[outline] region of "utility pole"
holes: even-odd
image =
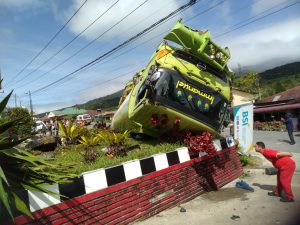
[[[32,102],[31,93],[29,89],[28,93],[25,93],[29,95],[30,105],[30,113],[32,117],[33,115],[33,106]]]
[[[14,96],[15,98],[15,106],[17,109],[17,97],[16,92]]]

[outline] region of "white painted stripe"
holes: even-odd
[[[108,187],[107,182],[105,171],[105,169],[99,169],[101,170],[97,170],[90,172],[84,173],[83,176],[85,187],[85,189],[86,193],[90,193]]]
[[[156,171],[164,169],[168,167],[169,167],[167,157],[165,153],[163,154],[155,155],[153,156],[156,168]]]
[[[60,196],[58,195],[52,195],[38,191],[28,190],[29,201],[30,211],[33,212],[41,209],[44,208],[60,203]],[[58,184],[55,184],[46,186],[42,187],[56,193],[60,193],[59,192]]]
[[[126,181],[129,180],[139,177],[143,176],[142,175],[141,167],[140,164],[139,160],[135,161],[131,161],[123,164],[126,180]]]
[[[189,151],[188,153],[188,149],[187,147],[184,147],[176,149],[178,153],[180,163],[182,163],[190,160]]]

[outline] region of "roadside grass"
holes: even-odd
[[[242,165],[246,170],[246,168],[251,169],[256,169],[263,168],[263,159],[260,158],[256,156],[251,156],[253,155],[242,153],[240,150],[240,154],[241,153],[239,157]],[[246,173],[248,172],[243,172],[245,173],[241,176],[247,177],[251,175]]]
[[[110,158],[106,156],[102,149],[106,147],[104,144],[93,147],[94,151],[99,153],[99,157],[97,157],[96,161],[92,163],[85,163],[83,155],[85,151],[85,146],[81,145],[73,145],[60,148],[55,151],[55,155],[54,162],[61,164],[68,164],[74,165],[70,172],[80,174],[84,172],[113,166],[132,160],[145,158],[159,153],[164,153],[169,152],[183,146],[179,143],[172,144],[168,143],[158,143],[157,140],[135,140],[131,138],[127,142],[127,146],[139,145],[139,147],[132,150],[127,153],[127,156],[121,157],[114,157]]]

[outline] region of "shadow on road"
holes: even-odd
[[[272,185],[268,185],[256,183],[251,184],[254,186],[256,186],[264,190],[266,190],[270,191],[274,190],[275,187]]]

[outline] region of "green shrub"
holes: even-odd
[[[246,155],[242,155],[241,157],[240,155],[240,160],[242,164],[242,166],[246,166],[250,164],[251,158],[250,160],[251,157]]]

